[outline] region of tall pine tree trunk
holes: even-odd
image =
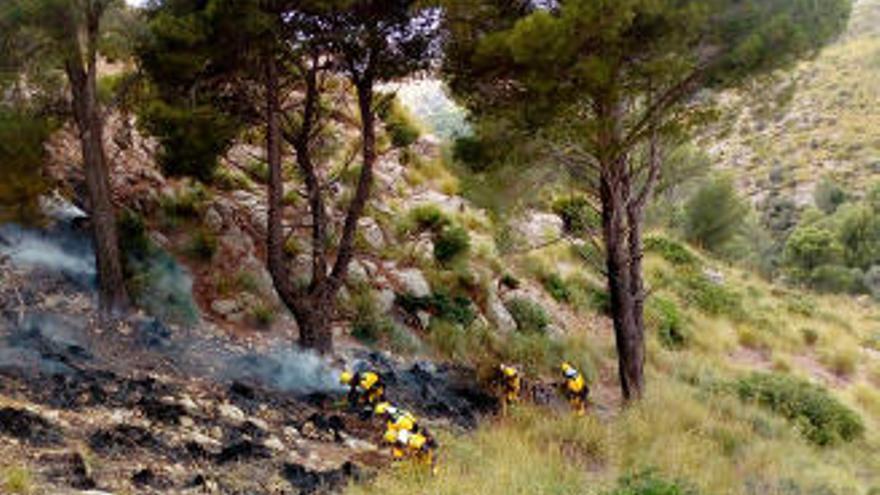
[[[330,292],[326,277],[326,254],[323,246],[314,246],[312,282],[306,290],[294,286],[284,253],[283,206],[284,189],[281,156],[281,139],[278,77],[276,63],[269,55],[266,59],[265,87],[266,91],[266,147],[269,170],[268,193],[267,265],[279,298],[292,313],[299,329],[299,344],[303,347],[317,350],[322,353],[332,352],[332,332],[330,326],[336,292]],[[309,191],[313,225],[313,241],[323,243],[326,219],[320,188],[311,166],[307,140],[303,140],[304,146],[297,146],[298,160],[302,169],[307,170],[310,175]],[[307,129],[304,136],[311,134]],[[316,94],[309,94],[316,99]]]
[[[603,128],[599,139],[600,157],[599,197],[601,202],[603,239],[606,249],[606,265],[611,315],[613,323],[618,357],[619,379],[624,400],[628,402],[640,399],[644,391],[644,364],[645,358],[644,327],[644,294],[641,261],[641,207],[638,194],[634,193],[633,174],[628,154],[619,151],[622,105],[611,96],[596,106]]]
[[[78,129],[86,182],[89,198],[98,276],[100,309],[106,314],[126,309],[129,302],[126,290],[120,255],[116,225],[116,219],[109,180],[109,170],[103,146],[103,123],[97,99],[96,80],[97,76],[96,53],[99,13],[90,12],[88,16],[87,35],[87,45],[85,49],[86,67],[83,63],[82,50],[66,62],[66,70],[71,87],[74,116]]]

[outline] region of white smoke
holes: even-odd
[[[325,393],[329,394],[345,392],[345,388],[339,382],[340,371],[334,368],[330,362],[316,353],[292,346],[288,343],[279,343],[262,353],[251,353],[224,361],[228,364],[220,370],[221,377],[230,380],[252,380],[275,389],[298,394]]]
[[[94,259],[91,255],[63,246],[60,242],[42,235],[38,231],[26,230],[14,225],[7,225],[0,228],[0,237],[5,242],[0,242],[0,255],[7,256],[14,265],[26,268],[42,268],[55,271],[60,271],[78,277],[94,277],[96,273]]]

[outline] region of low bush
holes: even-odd
[[[644,243],[644,251],[657,254],[670,263],[676,265],[695,265],[699,262],[699,258],[680,242],[675,241],[663,236],[652,235],[645,238]]]
[[[677,482],[666,480],[653,470],[646,470],[634,474],[625,476],[620,479],[616,488],[608,493],[608,495],[696,495],[698,492],[693,488],[682,482]]]
[[[753,401],[784,417],[793,423],[807,440],[819,446],[828,446],[855,440],[864,434],[865,427],[863,421],[857,413],[836,399],[824,388],[791,376],[759,372],[740,379],[734,383],[734,389],[742,401]]]
[[[251,316],[257,326],[261,328],[269,328],[275,320],[276,315],[273,306],[269,304],[260,302],[251,309]]]
[[[420,297],[403,294],[397,294],[396,303],[407,312],[414,315],[420,311],[427,312],[437,319],[467,327],[477,318],[472,303],[466,296],[454,296],[444,293],[435,293],[429,296]]]
[[[541,282],[546,291],[547,291],[554,300],[565,303],[571,302],[572,294],[569,287],[559,274],[555,273],[550,273],[541,277]]]
[[[504,273],[500,279],[500,284],[504,287],[511,290],[515,290],[519,288],[521,284],[519,279],[513,275],[509,273]]]
[[[192,324],[198,321],[198,309],[193,299],[190,275],[166,252],[155,245],[149,237],[143,217],[129,210],[125,210],[121,215],[118,222],[120,251],[123,259],[123,267],[127,288],[135,303],[149,314],[165,321],[183,324]]]
[[[811,288],[821,292],[832,293],[856,294],[864,291],[864,277],[861,271],[857,268],[849,268],[839,265],[829,265],[820,266],[814,269],[808,276],[807,282]]]
[[[174,224],[182,220],[190,220],[198,218],[202,210],[205,203],[209,198],[209,193],[201,184],[196,184],[178,191],[174,194],[162,197],[160,201],[160,207],[164,216],[166,221]]]
[[[359,291],[352,296],[353,313],[352,328],[352,336],[363,343],[372,345],[384,340],[387,336],[391,334],[393,323],[388,317],[379,313],[373,294],[367,290]]]
[[[218,240],[214,234],[204,228],[197,228],[190,239],[187,249],[188,254],[195,259],[207,262],[213,259],[218,247]]]
[[[47,120],[25,113],[9,111],[0,109],[0,181],[0,222],[11,221],[28,224],[40,222],[42,216],[38,201],[40,196],[48,191],[50,184],[43,172],[43,165],[45,154],[44,144],[52,130]]]
[[[717,316],[723,315],[735,318],[741,318],[744,314],[742,295],[726,287],[722,284],[715,283],[699,271],[694,270],[683,271],[679,279],[676,289],[682,299],[688,303],[693,304],[702,311],[710,315]]]
[[[452,222],[448,215],[436,205],[432,204],[424,204],[412,208],[408,213],[400,227],[401,233],[408,234],[415,234],[428,231],[431,232],[439,232],[451,224]]]
[[[2,487],[5,493],[12,495],[29,495],[34,491],[31,473],[28,469],[22,466],[10,466],[3,468],[0,472],[2,476]]]
[[[566,233],[579,237],[584,235],[597,228],[601,225],[601,219],[597,211],[584,196],[565,196],[555,200],[552,205],[552,211],[558,215],[563,222],[563,228]]]
[[[392,97],[384,106],[380,107],[379,115],[385,124],[385,128],[390,138],[392,145],[397,148],[405,148],[416,142],[420,136],[421,131],[414,118],[400,102],[396,97]]]
[[[435,260],[442,265],[448,265],[453,262],[460,259],[470,250],[471,243],[469,231],[459,226],[451,226],[445,228],[435,235],[433,252]]]
[[[506,303],[506,307],[515,321],[520,332],[531,333],[529,332],[541,333],[545,332],[551,321],[549,316],[542,306],[535,302],[525,298],[514,298]]]
[[[818,342],[819,336],[818,332],[814,329],[810,328],[801,328],[801,333],[804,343],[808,346],[814,346]]]
[[[678,307],[673,301],[656,296],[649,299],[646,308],[646,318],[657,333],[658,338],[661,344],[665,347],[672,350],[676,350],[684,348],[688,346],[690,340],[690,336],[686,328],[685,320]]]

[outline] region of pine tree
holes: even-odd
[[[642,275],[642,231],[644,210],[663,167],[663,143],[697,125],[706,117],[707,101],[703,90],[731,87],[815,53],[843,30],[851,9],[850,0],[562,0],[554,2],[495,0],[446,0],[447,53],[444,71],[454,93],[480,118],[503,118],[545,141],[550,156],[592,200],[602,217],[601,239],[605,249],[605,266],[617,345],[622,393],[626,400],[641,398],[644,390],[644,306],[646,297]]]

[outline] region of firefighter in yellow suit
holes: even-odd
[[[386,443],[391,446],[393,460],[398,461],[408,458],[412,458],[421,464],[430,467],[432,473],[436,473],[436,463],[435,452],[438,444],[428,430],[418,424],[416,417],[408,411],[399,409],[387,403],[381,403],[375,407],[375,413],[386,418],[386,429],[383,438]]]
[[[570,405],[577,415],[581,416],[586,413],[587,403],[589,392],[589,388],[582,373],[572,366],[570,363],[565,362],[560,366],[564,377],[563,388],[564,393]]]
[[[354,372],[345,371],[340,376],[340,383],[349,387],[348,401],[351,407],[356,408],[360,407],[369,412],[378,404],[384,401],[385,397],[385,388],[384,383],[379,374],[372,371]]]
[[[501,397],[502,407],[502,415],[506,416],[508,408],[510,405],[518,402],[520,397],[522,382],[521,376],[518,370],[514,367],[502,363],[499,365],[498,376],[498,384]]]

